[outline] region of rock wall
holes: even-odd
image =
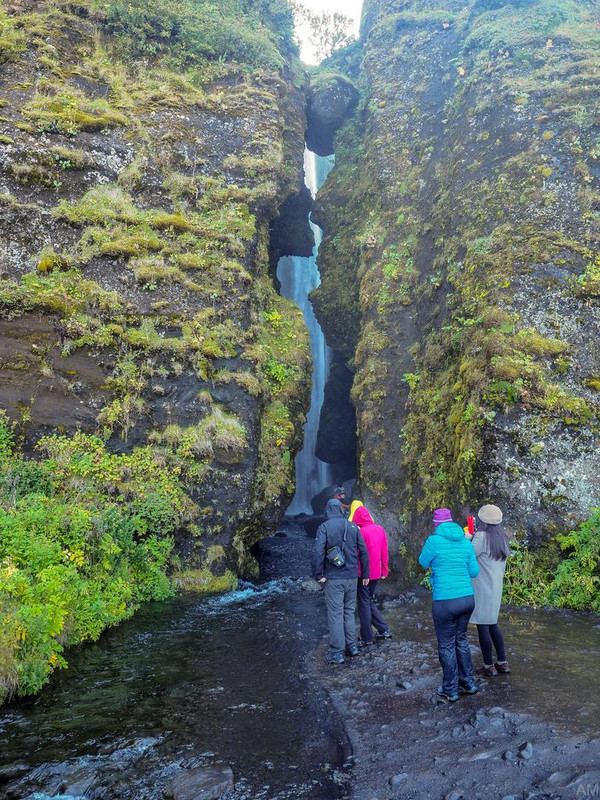
[[[600,298],[599,213],[600,143],[598,121],[599,46],[597,11],[592,4],[565,2],[411,2],[407,0],[367,0],[363,22],[362,51],[348,69],[348,59],[326,63],[327,70],[349,69],[362,93],[354,118],[336,135],[336,166],[318,199],[318,220],[325,230],[320,262],[322,282],[314,301],[329,343],[343,351],[355,370],[353,397],[358,416],[361,495],[394,534],[396,545],[416,552],[428,528],[432,508],[449,505],[459,517],[491,500],[505,509],[508,529],[536,542],[555,532],[568,530],[600,503],[600,451],[598,447]]]
[[[19,0],[0,9],[0,404],[21,426],[25,452],[34,456],[41,435],[82,432],[100,435],[115,452],[150,444],[165,469],[178,471],[193,502],[177,542],[186,567],[207,567],[207,553],[227,552],[229,561],[243,569],[248,546],[276,524],[282,504],[293,492],[293,457],[301,441],[301,422],[310,392],[310,350],[300,311],[275,293],[269,271],[269,233],[282,205],[301,206],[306,80],[291,42],[292,19],[285,3],[170,3]],[[305,250],[311,235],[306,221],[297,234]],[[277,234],[278,251],[293,249],[288,235]]]

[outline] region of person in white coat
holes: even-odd
[[[509,551],[508,539],[501,524],[503,518],[502,511],[497,506],[489,504],[482,507],[478,513],[477,529],[472,538],[472,542],[480,569],[478,576],[473,581],[475,607],[469,622],[477,625],[478,636],[483,658],[482,674],[488,677],[509,673],[510,669],[506,657],[504,640],[498,621],[501,603],[506,562]],[[497,657],[495,663],[493,653],[494,649]]]

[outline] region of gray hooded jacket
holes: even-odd
[[[360,557],[361,574],[369,576],[369,558],[367,548],[358,526],[345,518],[341,504],[339,500],[330,500],[326,507],[326,521],[320,525],[317,531],[312,557],[312,565],[313,577],[318,580],[325,576],[328,580],[350,580],[358,578],[358,562]],[[337,567],[329,563],[326,558],[326,551],[336,545],[342,546],[345,528],[347,532],[344,550],[346,561],[344,567]]]

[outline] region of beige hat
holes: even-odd
[[[478,512],[478,516],[481,521],[487,524],[494,525],[498,525],[502,523],[503,515],[499,507],[489,504],[481,507]]]

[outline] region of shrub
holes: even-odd
[[[0,702],[15,693],[22,695],[37,692],[55,668],[67,666],[63,653],[66,646],[97,638],[104,629],[132,615],[142,601],[164,599],[173,593],[173,582],[168,575],[173,547],[172,536],[189,504],[176,474],[159,465],[147,447],[125,455],[110,455],[100,439],[78,433],[71,438],[55,436],[41,440],[39,447],[48,457],[36,463],[14,455],[14,428],[4,413],[0,413],[0,628]]]
[[[549,541],[547,545],[535,552],[529,551],[524,544],[518,542],[511,545],[511,556],[508,561],[504,588],[504,599],[511,603],[536,607],[553,606],[600,612],[600,509],[593,509],[589,519],[580,524],[577,530],[558,535]]]

